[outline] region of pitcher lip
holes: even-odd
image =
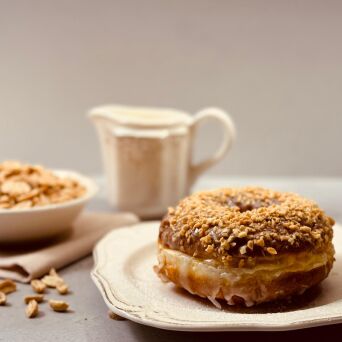
[[[146,107],[118,105],[115,104],[111,105],[103,105],[92,108],[89,112],[89,117],[94,120],[99,119],[106,119],[118,124],[126,126],[145,127],[143,128],[152,127],[165,127],[190,124],[192,120],[191,116],[185,112],[176,109],[170,108]]]

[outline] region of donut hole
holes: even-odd
[[[234,198],[228,198],[227,201],[227,205],[232,208],[238,208],[241,213],[265,207],[268,207],[272,205],[279,205],[280,203],[278,200],[274,199],[268,199],[262,200],[256,199],[250,200],[252,199],[247,198],[244,200],[239,199],[232,197]]]

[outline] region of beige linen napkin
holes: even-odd
[[[17,246],[0,246],[0,278],[9,278],[23,282],[28,282],[34,278],[40,277],[48,272],[51,267],[58,269],[87,255],[90,254],[96,242],[108,232],[114,228],[121,226],[128,225],[138,222],[138,218],[134,214],[128,213],[105,213],[85,212],[76,220],[71,231],[56,239],[49,242],[41,243],[28,243],[19,247]]]

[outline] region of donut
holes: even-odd
[[[293,193],[275,191],[257,187],[245,187],[243,188],[226,188],[196,193],[181,200],[177,206],[169,208],[160,225],[158,243],[158,265],[154,268],[162,280],[169,281],[195,295],[208,299],[219,308],[221,299],[231,305],[251,306],[267,302],[283,299],[302,294],[309,288],[319,283],[328,276],[334,261],[334,248],[332,242],[334,220],[322,211],[315,202]]]

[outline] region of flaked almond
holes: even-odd
[[[64,312],[68,310],[69,306],[69,304],[68,303],[64,301],[54,300],[49,300],[49,304],[52,309],[57,312]]]
[[[0,292],[0,304],[1,306],[6,305],[7,297],[6,299],[6,294],[2,292]]]
[[[0,208],[5,209],[31,208],[37,206],[43,206],[47,204],[65,202],[83,196],[86,191],[85,187],[78,182],[70,178],[62,178],[50,171],[40,166],[24,164],[16,162],[6,162],[0,163]]]
[[[34,300],[38,303],[41,303],[44,299],[44,295],[38,294],[36,295],[29,295],[24,297],[24,300],[26,304],[29,304],[30,301]]]
[[[264,242],[263,238],[261,238],[259,239],[254,241],[255,244],[261,247],[264,247],[265,246],[265,242]]]
[[[13,281],[9,279],[5,279],[5,280],[0,281],[0,291],[4,293],[4,294],[8,294],[12,292],[16,291],[16,283]]]
[[[38,279],[35,279],[31,281],[31,286],[36,293],[44,293],[44,292],[46,288],[46,286],[42,281]]]
[[[32,206],[32,202],[29,200],[25,200],[27,201],[23,201],[18,203],[13,206],[13,208],[18,209],[24,209],[31,208]]]
[[[31,188],[29,184],[23,181],[13,181],[9,180],[4,182],[1,187],[1,191],[6,194],[8,194],[11,196],[15,196],[27,193],[31,190]]]
[[[36,300],[31,300],[28,304],[25,311],[28,318],[33,318],[37,316],[39,311],[39,309],[38,304]]]

